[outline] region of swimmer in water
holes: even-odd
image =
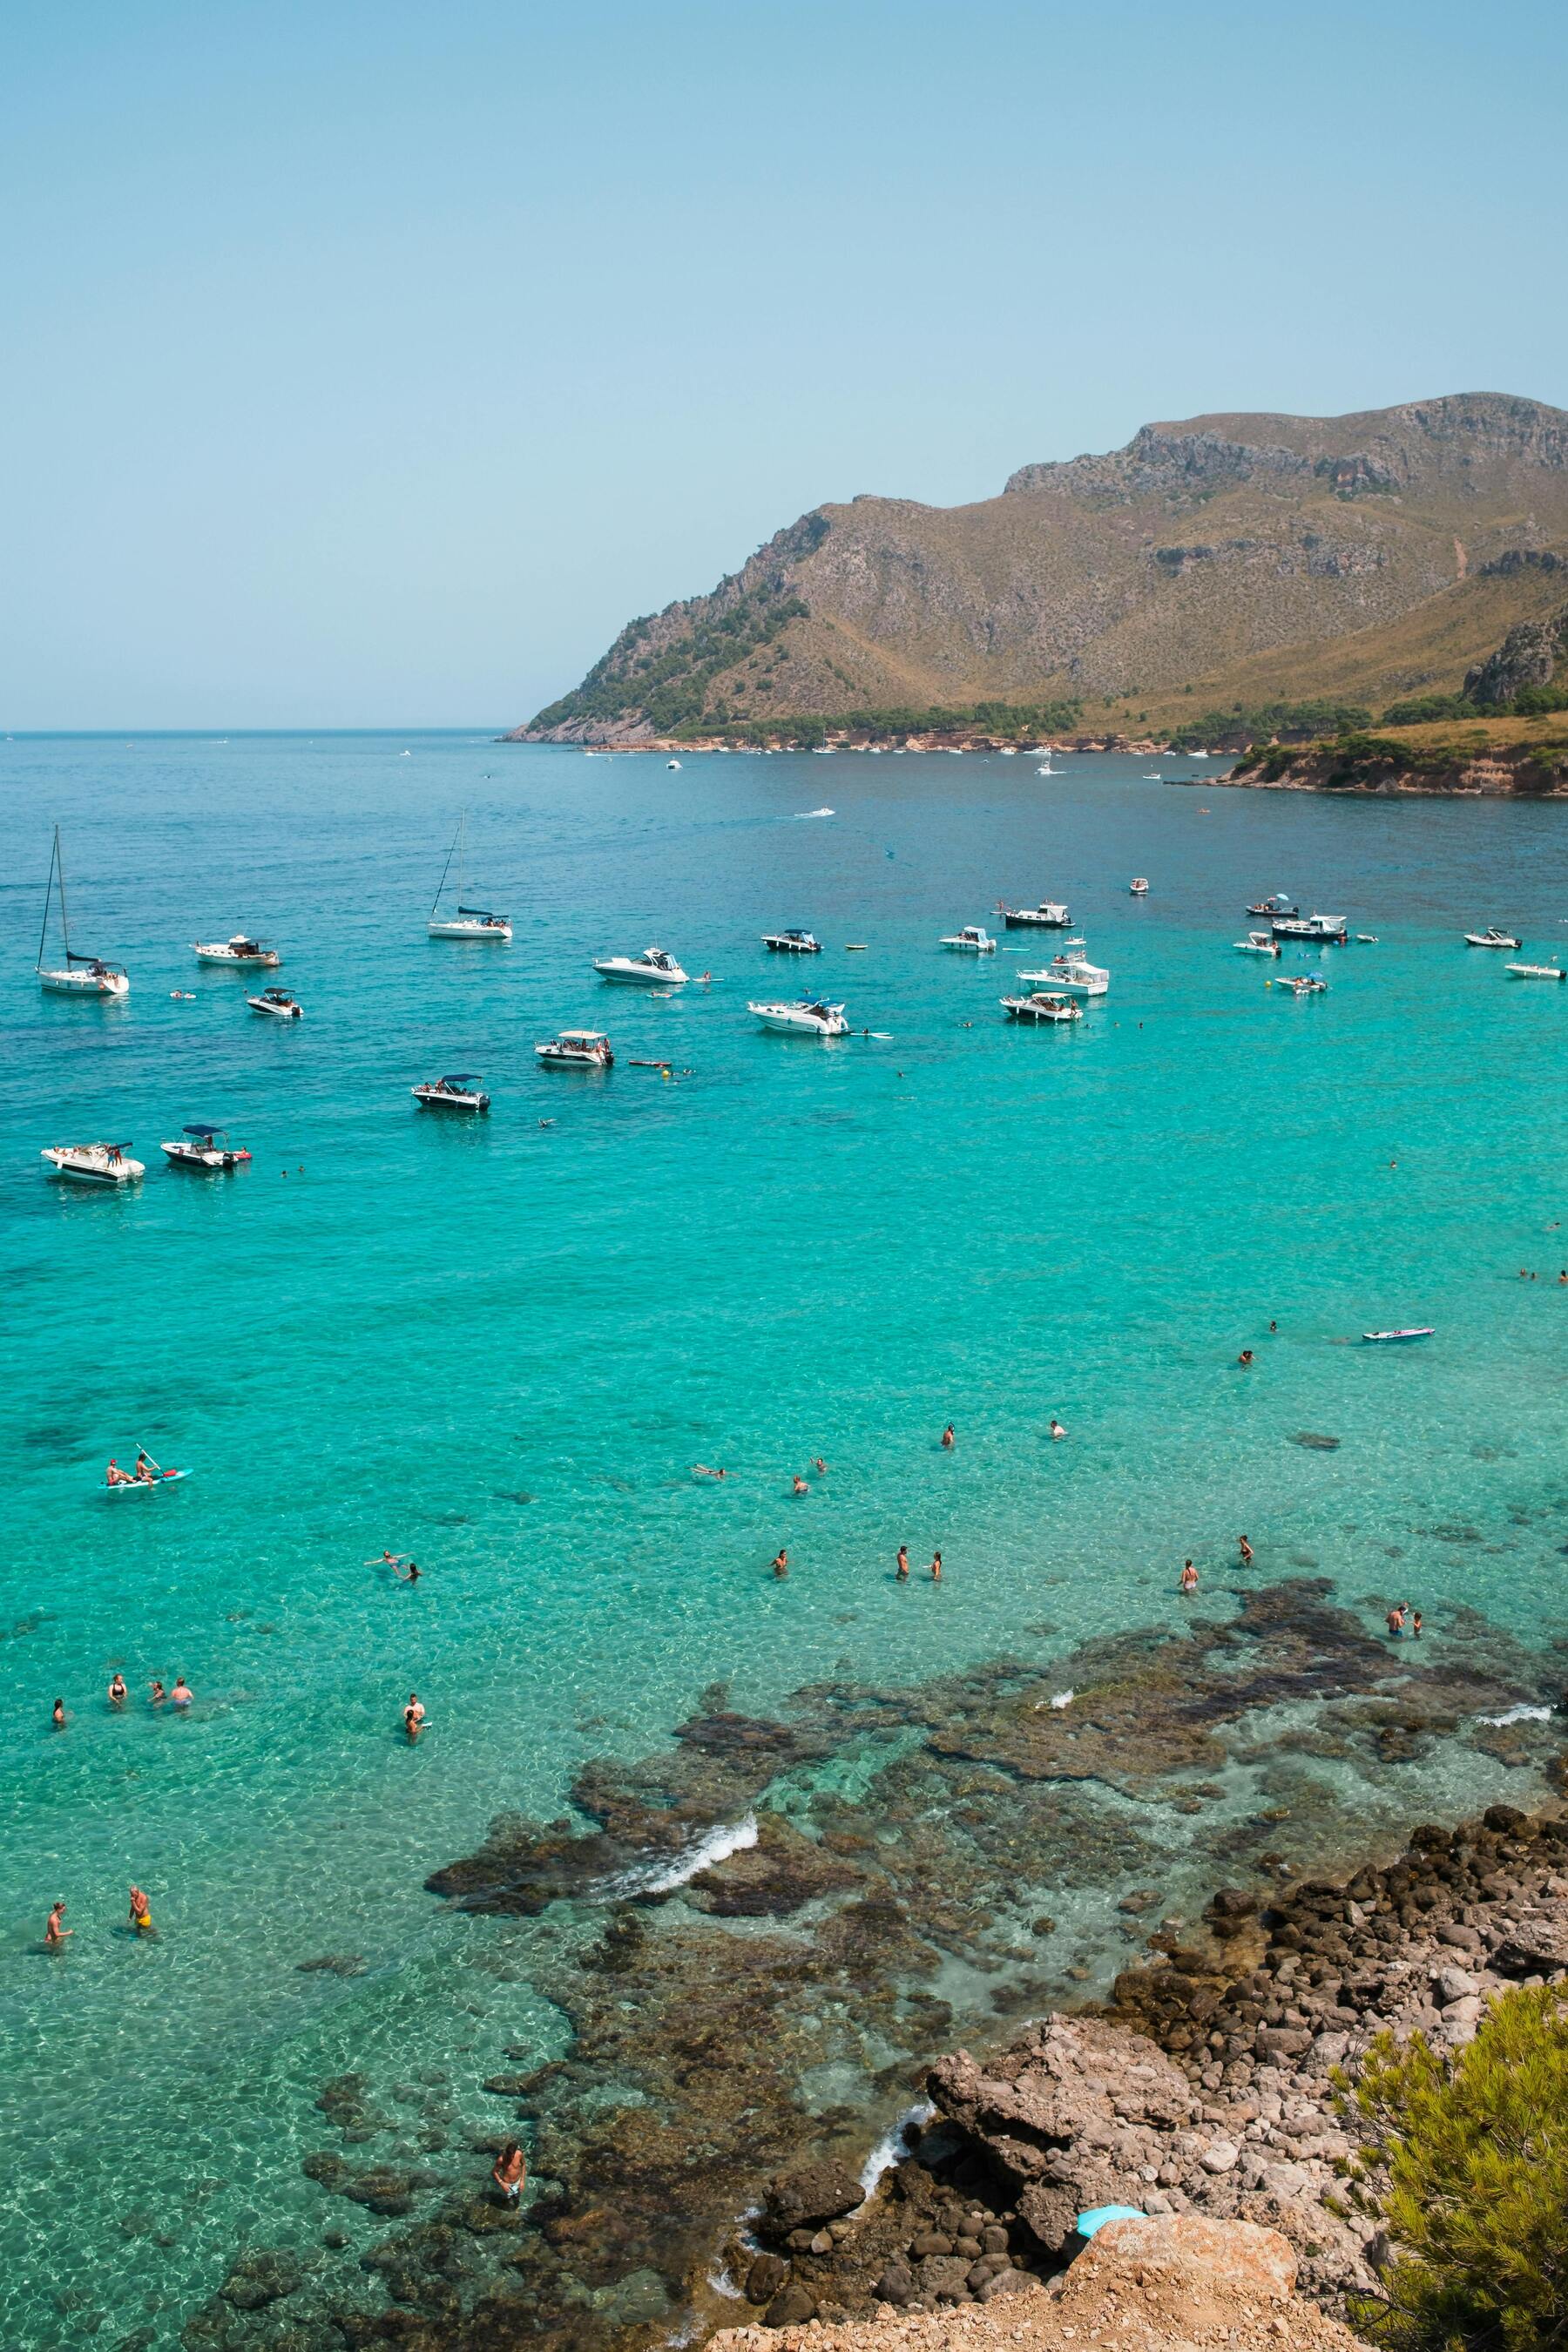
[[[931,1575],[933,1582],[941,1582],[942,1574],[942,1557],[941,1549],[934,1550],[931,1567]]]
[[[395,1567],[394,1572],[396,1580],[410,1583],[419,1580],[422,1572],[416,1562],[410,1559],[405,1567]]]
[[[772,1572],[776,1579],[783,1579],[788,1576],[788,1557],[786,1549],[781,1548],[772,1562]]]
[[[1049,1436],[1052,1441],[1064,1440],[1067,1434],[1064,1425],[1053,1415],[1049,1424]]]
[[[107,1702],[112,1707],[119,1708],[124,1706],[128,1696],[127,1687],[122,1675],[117,1670],[112,1676],[107,1690]]]
[[[1423,1630],[1423,1618],[1422,1613],[1418,1609],[1413,1612],[1411,1631],[1413,1638],[1421,1638]]]
[[[426,1719],[426,1711],[416,1694],[412,1690],[403,1713],[404,1727],[410,1742],[416,1740],[425,1725]]]
[[[519,2202],[526,2177],[526,2164],[520,2144],[513,2138],[505,2143],[493,2166],[491,2177],[507,2205],[515,2205]]]
[[[1240,1561],[1244,1565],[1250,1565],[1254,1559],[1254,1551],[1244,1533],[1238,1538],[1238,1547]]]
[[[950,1423],[945,1426],[941,1438],[941,1445],[943,1450],[952,1450],[955,1443],[955,1434],[953,1425]]]
[[[896,1580],[908,1580],[910,1574],[910,1569],[907,1545],[900,1544],[897,1555]]]
[[[52,1722],[55,1729],[63,1731],[66,1727],[67,1717],[62,1697],[57,1697],[52,1707]]]
[[[692,1475],[721,1481],[726,1477],[726,1471],[722,1468],[699,1464],[692,1466]]]
[[[1189,1558],[1184,1563],[1178,1590],[1184,1594],[1197,1591],[1200,1578],[1194,1563]]]
[[[1254,1351],[1250,1349],[1245,1349],[1240,1353],[1237,1360],[1238,1366],[1245,1368],[1250,1368],[1254,1360]]]
[[[67,1906],[64,1898],[56,1901],[48,1914],[44,1937],[46,1948],[52,1950],[62,1949],[65,1942],[75,1931],[63,1926],[63,1916]]]
[[[820,1456],[813,1458],[812,1467],[819,1476],[826,1475],[827,1466],[825,1460]],[[1568,1275],[1563,1278],[1568,1281]]]
[[[194,1696],[182,1673],[177,1675],[171,1696],[172,1705],[178,1709],[188,1708],[193,1703]]]
[[[808,1493],[807,1482],[797,1473],[793,1475],[793,1485],[792,1491],[796,1496]]]
[[[1391,1638],[1398,1638],[1403,1635],[1405,1628],[1405,1614],[1403,1605],[1397,1604],[1388,1610],[1386,1620],[1387,1630]]]
[[[162,1706],[165,1703],[166,1694],[162,1679],[153,1678],[150,1689],[150,1703],[154,1708]]]
[[[138,1886],[132,1885],[130,1889],[129,1923],[138,1936],[154,1932],[148,1897]]]

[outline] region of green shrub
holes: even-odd
[[[1511,1990],[1491,2005],[1473,2042],[1451,2058],[1437,2053],[1419,2033],[1401,2051],[1386,2034],[1373,2045],[1355,2089],[1340,2102],[1349,2126],[1369,2137],[1352,2179],[1377,2183],[1372,2193],[1394,2251],[1378,2295],[1357,2298],[1352,2315],[1363,2336],[1403,2352],[1552,2352],[1568,2339],[1568,1986]]]
[[[1479,707],[1462,694],[1429,694],[1395,702],[1384,709],[1383,724],[1396,726],[1435,723],[1479,716]]]

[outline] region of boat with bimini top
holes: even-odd
[[[792,929],[763,935],[763,943],[768,950],[778,953],[816,954],[822,952],[820,942],[807,930]]]
[[[412,1087],[411,1094],[423,1108],[449,1109],[470,1113],[489,1112],[490,1097],[480,1088],[479,1073],[456,1073]]]
[[[261,1015],[296,1021],[302,1017],[302,1007],[283,989],[273,986],[247,998],[247,1003],[252,1011]]]
[[[534,1048],[537,1058],[545,1066],[609,1069],[614,1066],[614,1055],[608,1037],[603,1033],[586,1030],[571,1029],[560,1031],[553,1038],[537,1044]]]
[[[1521,937],[1512,935],[1495,926],[1490,926],[1483,932],[1471,932],[1464,935],[1466,944],[1476,947],[1519,950],[1522,944]]]
[[[103,998],[122,998],[130,992],[126,971],[91,954],[70,949],[59,827],[55,825],[52,852],[37,962],[37,975],[41,988],[47,992]],[[44,961],[51,902],[58,885],[64,961],[59,966],[47,966]]]
[[[1070,997],[1044,992],[1037,992],[1026,995],[1006,995],[999,1000],[1010,1019],[1021,1023],[1034,1024],[1070,1023],[1083,1019],[1083,1007]]]
[[[226,1129],[206,1123],[186,1124],[178,1139],[163,1141],[159,1147],[173,1165],[209,1171],[227,1171],[251,1160],[249,1150],[230,1146]]]
[[[940,942],[945,949],[979,954],[995,953],[996,943],[981,926],[969,925],[962,928],[958,934],[944,936]]]
[[[1110,974],[1107,968],[1097,967],[1088,960],[1085,940],[1079,939],[1069,940],[1042,972],[1019,972],[1019,980],[1028,985],[1097,999],[1107,994]]]
[[[1282,953],[1281,948],[1270,932],[1254,929],[1243,940],[1234,943],[1237,950],[1240,951],[1260,954],[1278,959]]]

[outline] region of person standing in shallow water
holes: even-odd
[[[944,1427],[940,1443],[942,1450],[952,1450],[955,1444],[955,1433],[953,1425],[950,1423]]]
[[[781,1548],[772,1562],[772,1572],[776,1579],[783,1579],[788,1576],[788,1556],[786,1548]]]
[[[491,2176],[505,2203],[510,2206],[518,2204],[526,2179],[526,2163],[520,2145],[514,2138],[506,2142],[494,2165]]]
[[[900,1544],[897,1555],[896,1580],[908,1580],[910,1574],[910,1569],[907,1545]]]
[[[1238,1538],[1239,1558],[1242,1565],[1248,1566],[1253,1563],[1255,1551],[1243,1533]]]
[[[67,1906],[64,1897],[57,1900],[49,1911],[45,1930],[45,1945],[47,1949],[55,1951],[62,1950],[66,1941],[75,1931],[63,1926],[63,1916]]]
[[[410,1743],[416,1741],[426,1723],[426,1710],[416,1693],[411,1691],[408,1700],[403,1712],[404,1726]]]
[[[1184,1563],[1180,1581],[1179,1590],[1184,1594],[1188,1594],[1198,1591],[1199,1576],[1193,1560],[1189,1559]]]
[[[942,1556],[940,1549],[934,1551],[931,1568],[931,1573],[933,1582],[941,1582],[942,1574]]]

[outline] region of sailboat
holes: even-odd
[[[40,987],[47,992],[122,999],[129,992],[129,978],[123,970],[108,964],[97,957],[69,949],[68,922],[58,824],[54,829],[53,847],[37,967]],[[44,961],[51,900],[58,879],[65,961],[62,967],[47,967]]]
[[[466,838],[466,815],[461,814],[426,927],[430,938],[511,941],[512,928],[509,919],[493,911],[476,909],[462,904]],[[454,858],[458,865],[458,905],[455,916],[439,917],[437,912]]]

